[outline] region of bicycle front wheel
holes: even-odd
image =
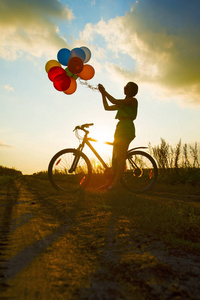
[[[56,154],[54,156],[51,160],[49,164],[48,171],[48,176],[50,181],[54,188],[65,191],[72,192],[82,188],[86,187],[89,182],[91,175],[92,171],[91,164],[88,158],[85,154],[78,150],[69,148],[62,150]]]
[[[135,151],[128,152],[126,162],[125,170],[122,177],[121,182],[123,186],[123,187],[132,192],[139,193],[145,192],[146,191],[152,188],[156,181],[158,172],[157,166],[155,160],[147,153],[139,150],[135,150]]]

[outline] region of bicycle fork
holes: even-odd
[[[68,173],[72,173],[75,172],[75,171],[80,159],[80,155],[78,154],[74,154],[74,159],[72,163],[71,167],[68,171]],[[86,178],[84,173],[80,174],[82,173],[78,174],[81,175],[79,179],[79,184],[80,186],[84,184]]]
[[[131,158],[127,159],[129,160],[129,162],[131,165],[133,169],[133,175],[137,177],[141,177],[143,176],[143,172],[144,172],[142,168],[137,166],[137,165]],[[153,175],[153,171],[151,170],[150,169],[149,175],[149,179],[152,179]]]
[[[71,167],[68,171],[69,173],[73,173],[75,171],[80,158],[80,155],[78,155],[74,154],[74,159],[72,163]]]
[[[71,167],[68,171],[69,173],[73,173],[75,171],[79,161],[80,157],[80,155],[76,153],[79,151],[82,152],[83,149],[85,144],[85,143],[84,139],[83,141],[76,150],[77,150],[77,152],[75,151],[74,155],[74,159],[72,163]]]
[[[139,177],[141,177],[143,174],[143,170],[137,166],[137,165],[130,157],[128,160],[133,169],[133,175]]]

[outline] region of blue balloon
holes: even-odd
[[[66,48],[63,48],[59,50],[57,56],[57,58],[60,63],[61,64],[65,66],[67,66],[69,58],[70,52],[71,52],[70,50]]]
[[[85,58],[86,60],[86,55],[83,49],[79,48],[75,48],[71,50],[70,54],[69,59],[73,57],[79,57],[84,63]]]

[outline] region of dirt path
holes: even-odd
[[[0,192],[0,232],[1,236],[0,247],[0,299],[78,299],[182,299],[200,299],[200,256],[170,250],[158,239],[138,231],[137,227],[133,220],[124,216],[112,207],[106,204],[105,197],[101,195],[81,192],[77,194],[64,195],[56,193],[46,180],[40,180],[30,176],[24,176],[7,184]],[[151,197],[163,197],[159,193]]]

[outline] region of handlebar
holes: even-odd
[[[78,129],[85,131],[86,131],[85,128],[89,128],[89,127],[94,125],[94,123],[84,123],[86,124],[79,125],[75,127],[73,131],[76,131]]]
[[[84,128],[87,128],[94,125],[94,123],[87,123],[85,124],[79,125],[74,128],[73,132],[76,131],[76,133],[75,134],[78,139],[83,139],[83,138],[79,136],[78,131],[79,130],[80,130],[84,131],[86,135],[89,134],[89,131]],[[98,142],[98,140],[91,138],[87,137],[88,141],[97,142]],[[112,145],[113,147],[113,143],[109,142],[103,142],[108,145]]]

